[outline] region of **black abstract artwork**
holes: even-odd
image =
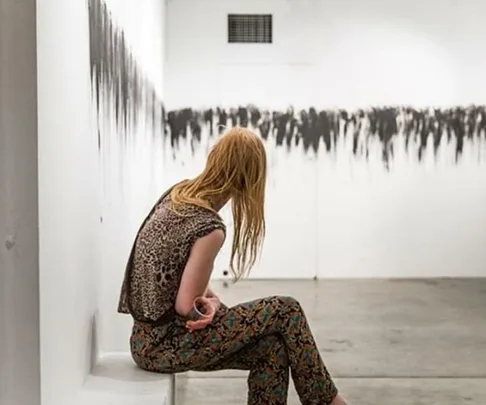
[[[142,119],[150,121],[154,133],[160,132],[156,128],[163,128],[164,124],[163,119],[165,115],[162,102],[158,98],[153,84],[149,81],[133,55],[127,43],[123,30],[116,26],[106,5],[102,0],[88,0],[89,16],[90,48],[90,68],[93,97],[99,121],[106,118],[103,114],[113,114],[117,131],[120,135],[125,136],[130,133]],[[98,143],[101,148],[100,132],[98,129]]]
[[[329,154],[334,151],[340,137],[352,137],[352,152],[355,156],[359,154],[369,157],[369,144],[372,139],[378,140],[381,145],[383,163],[387,167],[394,154],[393,139],[399,136],[404,137],[406,152],[412,153],[410,146],[412,141],[419,146],[414,150],[421,161],[431,138],[435,156],[443,140],[448,145],[454,145],[456,162],[460,157],[466,141],[477,142],[480,146],[486,137],[486,106],[459,107],[444,109],[418,109],[411,107],[387,107],[363,109],[351,112],[343,110],[322,110],[312,107],[307,110],[295,111],[292,107],[285,111],[263,111],[253,106],[242,106],[228,109],[220,108],[208,109],[200,111],[189,108],[168,112],[167,123],[172,147],[177,149],[180,139],[191,137],[200,141],[202,130],[208,131],[210,136],[218,135],[226,128],[237,126],[249,127],[258,132],[265,141],[273,137],[276,147],[285,147],[290,151],[300,147],[305,152],[317,152],[322,146]]]
[[[189,144],[194,154],[203,134],[207,137],[218,137],[225,129],[235,126],[250,127],[265,140],[270,141],[277,147],[285,148],[291,153],[317,153],[321,148],[327,153],[334,153],[342,139],[352,142],[351,154],[357,157],[370,157],[370,143],[380,144],[382,162],[387,169],[394,156],[394,140],[400,138],[404,141],[406,153],[416,154],[418,162],[422,160],[427,148],[433,148],[434,156],[438,153],[440,146],[444,144],[449,148],[454,148],[455,162],[459,161],[466,142],[471,142],[484,149],[486,141],[486,106],[459,106],[452,108],[415,108],[411,106],[389,106],[365,108],[356,111],[336,110],[324,110],[314,107],[298,111],[292,108],[281,111],[263,110],[253,105],[236,106],[232,108],[219,107],[203,109],[183,108],[166,112],[163,103],[157,96],[154,86],[147,78],[129,48],[122,29],[116,26],[103,0],[89,0],[90,54],[92,89],[99,122],[106,118],[106,114],[112,114],[120,137],[138,133],[134,129],[142,119],[149,123],[154,136],[160,136],[169,141],[162,144],[172,149],[175,158],[183,140]],[[102,134],[98,130],[100,146]]]

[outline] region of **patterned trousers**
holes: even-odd
[[[170,324],[159,328],[135,322],[131,339],[131,347],[133,358],[140,367],[150,371],[164,373],[175,373],[189,371],[210,371],[230,369],[248,370],[248,405],[286,405],[287,400],[290,372],[302,405],[329,405],[337,394],[337,390],[322,360],[301,305],[292,297],[273,296],[237,305],[231,308],[222,307],[210,325],[203,329],[190,333],[185,326],[186,319],[177,318]]]

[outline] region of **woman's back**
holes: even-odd
[[[218,214],[207,209],[191,205],[186,205],[177,208],[177,213],[171,207],[171,198],[169,194],[158,204],[146,220],[139,232],[134,245],[132,258],[127,267],[120,297],[118,311],[122,313],[131,313],[136,320],[155,322],[174,307],[182,274],[189,257],[191,249],[195,241],[217,229],[225,229],[223,221]]]

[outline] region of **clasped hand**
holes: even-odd
[[[193,320],[189,320],[186,322],[186,326],[189,330],[191,332],[205,328],[207,325],[211,324],[213,320],[215,315],[219,309],[221,305],[219,298],[215,296],[210,297],[202,297],[198,299],[202,307],[202,312],[206,315],[198,319]]]

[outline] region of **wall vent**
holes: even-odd
[[[272,43],[273,37],[273,23],[271,14],[228,14],[228,43]]]

